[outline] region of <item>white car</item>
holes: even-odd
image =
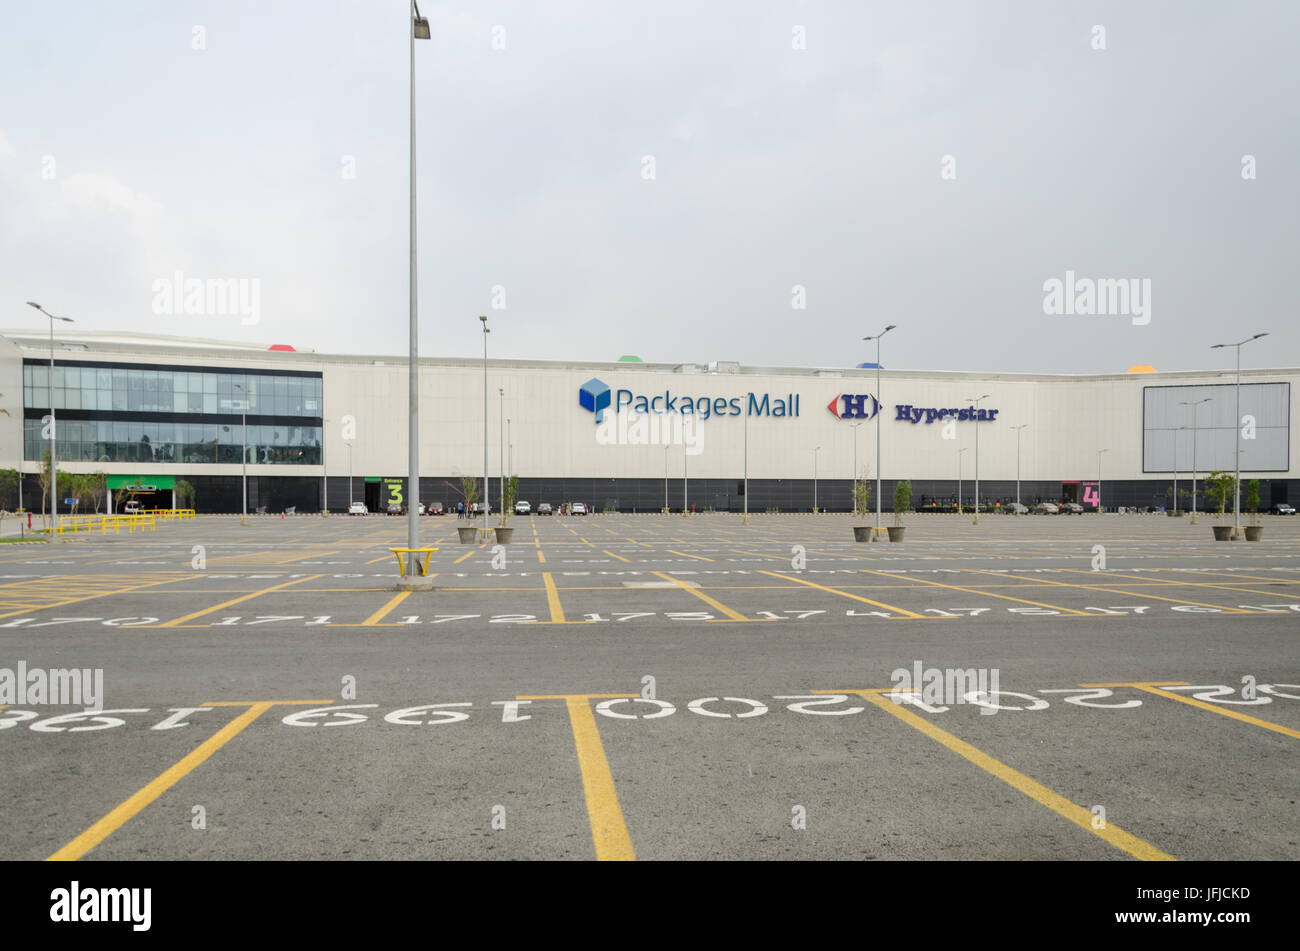
[[[349,507],[348,514],[351,515],[368,515],[368,510],[366,506],[363,502],[352,502]]]
[[[515,503],[514,509],[515,515],[529,515],[531,512],[531,507],[529,501],[520,500]]]
[[[585,516],[588,514],[586,506],[584,502],[573,502],[570,506],[570,515],[581,515]]]
[[[1060,510],[1057,504],[1049,502],[1042,502],[1035,506],[1033,510],[1033,514],[1059,514]]]

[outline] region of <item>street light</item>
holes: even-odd
[[[488,390],[487,373],[488,369],[487,342],[490,329],[487,325],[487,317],[482,315],[478,318],[482,324],[484,360],[484,421],[483,430],[484,466],[483,531],[484,540],[487,535],[487,512],[489,501],[490,480],[488,465]]]
[[[853,512],[856,515],[860,514],[858,511],[858,501],[856,493],[857,475],[857,429],[861,426],[863,421],[851,425],[853,432],[853,467],[851,485]]]
[[[958,457],[958,486],[957,505],[958,515],[962,514],[961,498],[962,482],[962,453],[968,451],[969,447],[959,448],[957,453]]]
[[[75,322],[70,318],[57,316],[45,311],[39,303],[28,301],[27,305],[36,309],[50,319],[50,360],[48,386],[50,402],[50,427],[51,431],[50,446],[51,463],[50,468],[51,512],[50,518],[51,538],[53,537],[53,528],[57,518],[57,477],[56,458],[57,428],[53,395],[54,361],[54,321]]]
[[[514,475],[512,460],[512,454],[513,448],[510,434],[511,426],[511,418],[506,418],[506,438],[507,460],[506,467],[510,474]]]
[[[326,465],[326,452],[325,441],[330,420],[322,416],[321,445],[321,453],[323,480],[322,513],[323,517],[328,515],[328,477]]]
[[[409,46],[410,118],[409,195],[409,344],[408,362],[409,392],[407,523],[407,548],[419,548],[418,504],[420,495],[419,478],[419,377],[418,352],[417,263],[417,216],[415,75],[414,44],[416,39],[429,40],[431,33],[428,20],[421,15],[416,2],[412,0]],[[405,576],[400,586],[409,590],[416,587],[431,588],[432,580],[418,576],[416,558],[412,553],[405,562]]]
[[[1193,503],[1192,518],[1194,523],[1197,513],[1197,437],[1199,410],[1199,405],[1213,400],[1209,397],[1196,401],[1180,401],[1179,405],[1185,405],[1192,406],[1194,422],[1193,427],[1193,476],[1192,499]]]
[[[499,386],[499,440],[501,444],[499,448],[499,461],[501,468],[499,487],[499,500],[502,507],[502,515],[506,514],[504,510],[504,487],[505,465],[504,441],[505,435],[503,422],[504,398],[504,389]]]
[[[1266,331],[1234,344],[1221,344],[1213,345],[1212,349],[1231,347],[1236,348],[1236,400],[1234,429],[1236,434],[1234,459],[1235,463],[1234,480],[1234,523],[1233,538],[1240,534],[1240,433],[1241,429],[1240,414],[1240,348],[1244,344],[1268,335]]]
[[[669,456],[671,445],[664,445],[665,454],[664,499],[664,511],[667,515],[669,507],[668,501],[669,467]]]
[[[1027,428],[1028,424],[1022,424],[1011,428],[1017,432],[1016,480],[1016,502],[1019,506],[1021,502],[1020,489],[1020,442],[1021,430]]]
[[[748,413],[743,418],[743,511],[742,520],[744,524],[747,524],[748,518],[748,497],[747,456],[748,448],[747,429]]]
[[[351,507],[354,501],[353,484],[353,456],[352,452],[353,446],[352,442],[347,442],[344,444],[348,447],[349,467],[349,516],[351,513]]]
[[[978,520],[980,505],[979,496],[979,438],[978,419],[972,419],[975,423],[975,503],[974,520],[976,524]],[[966,401],[971,403],[974,411],[973,415],[977,415],[978,409],[978,403],[984,399],[989,397],[989,393],[973,399],[968,398]]]
[[[814,457],[814,468],[813,491],[813,504],[812,508],[814,515],[817,511],[817,455],[821,447],[820,446],[813,449]]]
[[[1098,455],[1097,470],[1098,474],[1097,479],[1097,511],[1100,515],[1102,511],[1101,486],[1101,456],[1110,449],[1100,449],[1096,451]]]
[[[241,463],[242,503],[241,524],[246,524],[247,508],[247,483],[246,472],[247,450],[247,431],[246,427],[247,393],[242,384],[234,383],[233,388],[241,392],[242,396],[240,401],[241,415]]]
[[[880,410],[883,405],[881,395],[880,339],[892,329],[896,329],[896,325],[891,324],[878,334],[863,338],[866,341],[875,340],[877,344],[876,377],[876,393],[874,397],[876,404],[876,467],[877,471],[876,514],[876,533],[881,530],[881,473]]]

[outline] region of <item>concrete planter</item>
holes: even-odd
[[[888,536],[890,542],[902,542],[904,539],[905,527],[899,526],[887,527]]]
[[[457,528],[460,544],[470,544],[474,542],[477,531],[476,527],[468,526],[470,527],[462,526]]]
[[[1216,541],[1227,541],[1231,539],[1231,534],[1233,530],[1232,526],[1212,526],[1213,536]]]
[[[1245,535],[1246,541],[1260,541],[1262,537],[1262,530],[1263,526],[1247,526],[1245,529]]]
[[[854,537],[854,541],[858,543],[872,542],[872,528],[869,526],[853,526]]]
[[[510,544],[515,529],[510,527],[496,527],[495,532],[498,544]]]

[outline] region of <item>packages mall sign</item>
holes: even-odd
[[[799,394],[792,393],[774,397],[771,393],[758,394],[751,392],[735,397],[714,397],[673,394],[668,390],[652,395],[638,394],[628,389],[613,390],[601,380],[594,378],[579,387],[579,403],[582,408],[594,414],[596,424],[602,423],[605,409],[618,413],[628,410],[636,414],[678,414],[694,416],[702,420],[719,417],[736,416],[796,417],[800,415]]]

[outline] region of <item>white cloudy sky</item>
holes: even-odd
[[[490,315],[494,356],[608,360],[629,352],[650,360],[836,366],[874,359],[861,337],[894,322],[882,362],[896,368],[1072,371],[1222,367],[1210,344],[1268,330],[1273,336],[1245,354],[1252,365],[1296,366],[1300,76],[1294,62],[1300,3],[1279,2],[797,2],[793,0],[656,1],[426,3],[435,38],[417,44],[421,345],[424,355],[478,355],[478,314]],[[104,0],[6,5],[0,61],[0,326],[39,326],[30,298],[90,329],[120,329],[292,344],[324,351],[404,353],[407,332],[407,26],[403,0]],[[1085,277],[1151,280],[1151,320],[1045,316],[1042,283],[1071,269]],[[259,279],[261,317],[155,315],[152,284],[179,271],[189,277]],[[1258,178],[1242,180],[1242,156],[1255,155]],[[956,181],[940,179],[942,156],[955,157]],[[806,287],[807,309],[791,308],[792,286]],[[505,309],[492,310],[492,286],[505,287]],[[806,29],[806,50],[791,49],[794,27]],[[1105,27],[1105,51],[1092,49],[1095,24]],[[645,155],[655,157],[655,179],[642,178]],[[343,177],[345,156],[354,156],[356,178]]]

